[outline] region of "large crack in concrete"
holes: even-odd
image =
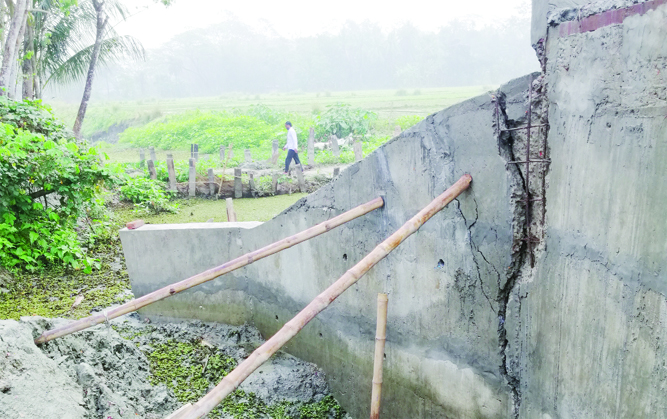
[[[527,188],[526,180],[516,164],[507,164],[507,170],[510,181],[510,188],[513,217],[513,241],[511,263],[507,270],[504,285],[499,274],[498,294],[497,298],[498,306],[498,331],[499,351],[501,355],[500,373],[505,379],[509,387],[512,398],[512,408],[514,417],[518,418],[521,399],[520,377],[513,373],[508,366],[507,349],[509,342],[505,323],[508,305],[512,291],[521,278],[521,270],[527,259],[527,243],[523,240],[528,234],[528,228],[525,207],[519,203],[526,196]],[[514,138],[511,131],[502,131],[515,126],[514,122],[509,119],[506,110],[506,98],[504,92],[498,91],[496,98],[496,115],[498,139],[498,146],[499,154],[506,162],[517,161],[514,151]]]

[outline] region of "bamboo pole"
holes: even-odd
[[[184,405],[176,411],[166,418],[167,419],[171,419],[175,418],[178,414],[182,413],[188,409],[192,406],[189,402],[188,404]]]
[[[301,330],[310,321],[346,290],[355,283],[369,270],[418,229],[435,214],[441,210],[467,188],[472,181],[472,177],[467,174],[462,177],[451,187],[433,201],[388,238],[317,297],[267,341],[256,350],[230,373],[212,390],[196,403],[187,412],[177,415],[172,419],[198,419],[203,417],[219,404],[222,400],[237,388],[249,375],[265,362]]]
[[[337,227],[383,206],[384,202],[382,198],[377,198],[347,212],[287,238],[271,244],[253,252],[248,253],[233,260],[189,278],[162,288],[144,296],[119,306],[71,323],[63,327],[45,332],[35,340],[35,344],[41,344],[62,336],[85,329],[136,310],[180,292],[193,287],[250,264],[260,259],[264,258],[329,231]]]
[[[387,294],[378,294],[377,301],[377,320],[375,344],[374,371],[372,385],[372,393],[370,419],[379,419],[380,410],[381,394],[383,379],[383,363],[386,338],[387,311],[388,299]]]

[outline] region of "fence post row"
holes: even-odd
[[[472,176],[465,174],[455,184],[434,200],[378,246],[328,288],[319,295],[274,335],[257,349],[222,380],[217,386],[191,407],[174,416],[173,419],[198,419],[204,417],[241,384],[247,377],[287,343],[314,318],[325,309],[339,296],[353,285],[374,266],[423,225],[427,221],[468,188],[472,180]]]
[[[377,198],[366,203],[356,207],[342,214],[292,236],[266,246],[253,252],[248,253],[226,263],[179,282],[167,286],[117,307],[112,308],[80,320],[75,321],[57,329],[46,331],[35,340],[35,344],[41,344],[62,336],[70,334],[137,310],[150,304],[228,273],[271,255],[320,235],[383,206],[384,202],[382,198]]]

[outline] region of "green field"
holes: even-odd
[[[179,205],[178,213],[164,213],[147,215],[135,213],[130,207],[123,209],[118,209],[114,211],[116,219],[123,223],[138,219],[142,219],[148,223],[155,224],[168,224],[206,222],[210,220],[214,222],[227,222],[225,200],[194,198],[192,199],[181,199],[177,201]],[[290,195],[282,195],[260,198],[234,199],[234,208],[239,222],[250,221],[268,221],[303,197],[308,195],[304,193],[295,193]]]
[[[141,125],[162,115],[177,113],[193,110],[222,110],[243,109],[255,104],[262,104],[279,111],[307,114],[317,114],[325,110],[328,105],[339,103],[345,103],[377,113],[381,120],[390,125],[392,120],[403,115],[416,115],[425,116],[467,99],[485,93],[497,86],[466,86],[462,87],[419,89],[353,91],[304,93],[275,93],[256,95],[234,93],[213,97],[173,99],[151,99],[121,102],[90,102],[83,128],[84,135],[89,136],[97,132],[104,131],[113,125],[128,121],[132,125]],[[55,114],[69,126],[73,124],[78,108],[78,104],[50,102]]]

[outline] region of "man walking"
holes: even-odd
[[[283,148],[283,150],[287,149],[288,153],[285,162],[285,169],[284,174],[288,174],[291,161],[294,159],[296,164],[300,165],[302,171],[303,171],[303,167],[300,162],[298,155],[298,149],[297,136],[295,131],[292,125],[288,120],[285,124],[285,128],[287,129],[287,139],[286,144]]]

